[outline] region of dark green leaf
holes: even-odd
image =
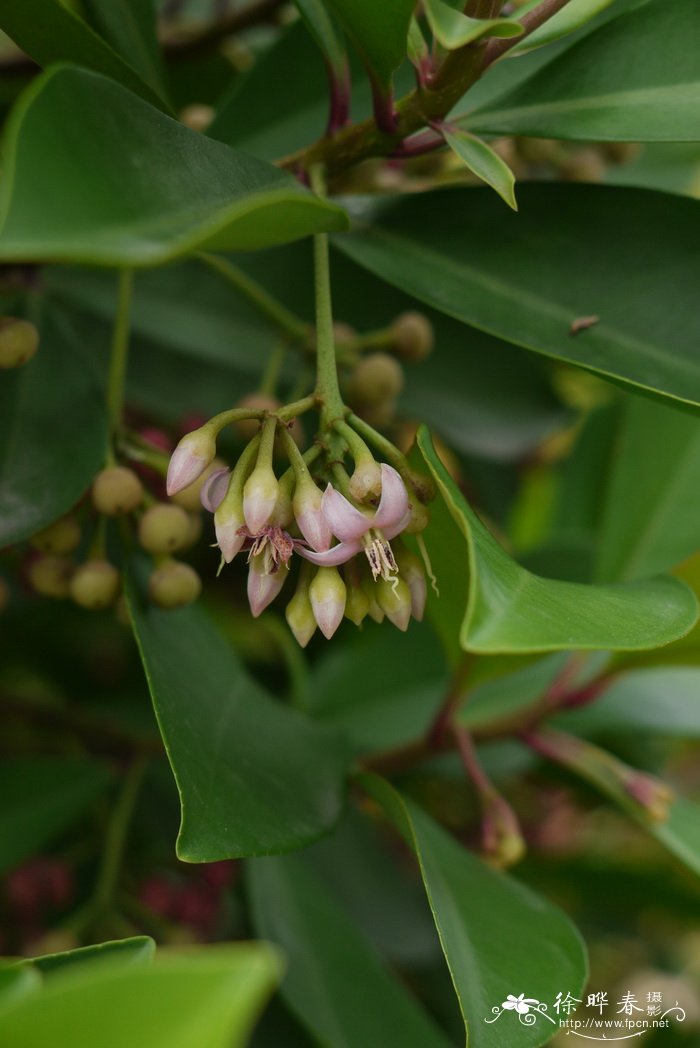
[[[372,0],[323,0],[337,16],[371,74],[385,87],[390,84],[392,75],[404,59],[406,52],[408,30],[414,6],[413,0],[394,0],[389,4],[379,4]]]
[[[80,499],[103,464],[107,438],[106,414],[90,356],[66,321],[44,308],[38,321],[41,341],[37,354],[27,365],[3,376],[0,391],[0,547],[21,541],[45,527],[67,511]]]
[[[437,546],[435,570],[449,607],[455,612],[461,607],[461,617],[451,623],[465,650],[485,653],[585,649],[629,650],[661,646],[687,633],[698,618],[697,602],[690,588],[670,576],[613,586],[590,586],[537,577],[517,564],[501,547],[471,509],[435,453],[425,428],[418,434],[418,445],[452,518],[453,528],[447,533],[444,519],[437,535],[430,526],[424,535],[429,554]],[[444,599],[429,593],[429,606]],[[469,580],[466,606],[464,602],[465,579]]]
[[[346,224],[343,210],[312,195],[293,177],[265,163],[214,142],[167,117],[110,80],[74,67],[59,67],[36,79],[10,119],[5,141],[6,174],[0,206],[0,260],[37,259],[128,266],[152,266],[205,247],[220,249],[253,249],[286,242],[318,231],[341,228]],[[53,159],[50,166],[43,161],[48,150]]]
[[[254,924],[258,936],[282,946],[290,966],[280,989],[286,1002],[320,1042],[330,1048],[366,1048],[371,1045],[397,1044],[404,1048],[446,1048],[449,1042],[386,968],[372,946],[356,929],[350,918],[335,901],[320,878],[297,857],[257,859],[247,864],[247,880]]]
[[[678,0],[672,5],[663,0],[652,1],[602,26],[515,89],[465,117],[465,125],[474,130],[498,134],[521,134],[577,140],[632,141],[700,141],[700,27],[695,0]]]
[[[442,0],[426,0],[425,11],[429,26],[437,41],[448,50],[456,49],[483,37],[499,37],[506,38],[520,35],[523,29],[515,19],[497,19],[471,18],[462,13],[456,6]]]
[[[18,46],[42,66],[61,61],[74,63],[117,81],[159,107],[163,107],[162,95],[155,89],[156,83],[149,77],[143,78],[143,66],[131,65],[115,50],[87,24],[71,6],[58,0],[0,0],[0,29],[13,39]],[[125,0],[120,0],[120,4],[112,4],[111,19],[120,18],[119,12],[124,6]],[[79,106],[74,112],[74,118],[80,111]],[[110,0],[99,0],[107,6]]]
[[[458,189],[428,193],[366,209],[355,235],[337,239],[338,247],[366,268],[444,313],[529,349],[570,362],[612,378],[694,404],[700,403],[700,320],[695,304],[694,266],[700,229],[700,202],[641,190],[590,186],[530,184],[519,189],[519,215],[512,215],[482,189]],[[569,331],[575,318],[597,314],[601,321],[573,338]]]
[[[514,192],[515,176],[507,164],[493,149],[480,139],[458,129],[442,131],[447,143],[452,150],[477,177],[491,186],[512,209],[518,210]]]
[[[252,679],[202,609],[193,607],[174,612],[159,610],[143,601],[133,581],[129,587],[129,604],[157,716],[180,793],[182,818],[177,847],[179,857],[189,862],[209,862],[225,858],[288,851],[303,846],[331,829],[341,811],[346,754],[336,734],[272,700]]]
[[[165,97],[163,63],[156,28],[156,12],[154,0],[123,0],[116,4],[111,0],[82,0],[86,12],[95,28],[161,97]]]
[[[0,765],[0,870],[4,871],[38,853],[75,822],[79,820],[104,791],[111,777],[105,766],[85,759],[47,758],[15,758]]]
[[[618,431],[597,544],[597,578],[604,581],[636,578],[671,568],[700,548],[700,501],[697,496],[700,489],[700,421],[696,416],[634,396],[624,406],[622,423]]]
[[[147,965],[153,958],[155,951],[155,941],[147,936],[134,936],[134,937],[104,942],[75,949],[25,959],[18,963],[23,967],[31,967],[46,976],[95,962],[102,961],[138,967]]]
[[[569,0],[566,5],[520,43],[511,50],[510,55],[522,54],[550,43],[568,35],[585,25],[597,15],[611,5],[614,0]],[[538,4],[539,0],[531,0],[518,8],[517,14],[519,18]]]
[[[361,775],[361,783],[379,803],[416,854],[441,942],[460,1004],[470,1048],[534,1048],[549,1041],[556,1027],[556,1019],[540,1016],[530,1026],[518,1022],[514,1011],[500,1010],[508,995],[524,993],[551,1009],[557,993],[570,991],[576,997],[585,984],[587,973],[586,951],[577,931],[563,914],[522,884],[488,867],[454,840],[420,808],[404,798],[385,781],[374,775]],[[495,1010],[502,1012],[494,1021]]]
[[[151,967],[104,963],[82,966],[68,977],[57,977],[47,982],[42,990],[29,995],[0,1011],[0,1043],[25,1048],[96,1048],[123,1048],[127,1045],[147,1045],[151,1048],[217,1048],[240,1048],[247,1043],[250,1029],[279,974],[280,963],[271,949],[258,943],[242,945],[200,948],[183,954],[160,952]]]
[[[334,22],[322,0],[295,0],[295,4],[307,28],[320,48],[325,60],[333,71],[336,77],[343,76],[347,66],[347,59],[343,40]]]

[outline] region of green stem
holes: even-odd
[[[369,461],[374,463],[374,457],[370,449],[363,439],[349,424],[342,420],[336,421],[334,428],[345,441],[356,466],[361,462]]]
[[[147,764],[145,759],[141,758],[134,761],[124,777],[121,791],[111,817],[107,832],[100,866],[93,896],[93,903],[96,911],[100,914],[110,907],[113,901],[119,878],[129,829]]]
[[[268,360],[259,385],[259,393],[266,396],[274,397],[281,368],[287,349],[284,344],[280,344],[273,349]]]
[[[333,325],[329,257],[329,246],[327,234],[316,234],[314,238],[314,274],[315,278],[317,378],[316,383],[316,394],[321,404],[321,429],[328,429],[335,419],[344,415],[346,411],[340,391],[338,380]],[[315,166],[310,172],[311,186],[318,195],[323,196],[325,192],[324,177],[320,166]]]
[[[317,400],[314,393],[297,400],[289,403],[275,413],[277,418],[281,421],[288,421],[309,411],[317,405]]]
[[[124,268],[119,274],[117,308],[113,330],[107,390],[107,410],[111,437],[119,432],[122,426],[126,375],[128,358],[130,317],[133,287],[133,271]]]
[[[216,255],[203,252],[199,252],[197,257],[206,265],[221,276],[241,293],[291,339],[296,342],[307,342],[310,335],[310,325],[294,314],[255,281],[228,260]]]
[[[402,475],[410,471],[406,457],[398,450],[394,444],[362,419],[355,415],[351,414],[348,419],[349,425],[361,435],[366,441],[374,446],[386,462],[394,467]]]

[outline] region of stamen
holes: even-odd
[[[433,572],[429,555],[426,548],[423,535],[419,533],[415,536],[419,551],[432,587],[437,597],[440,596],[436,578]]]

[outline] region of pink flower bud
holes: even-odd
[[[253,617],[257,618],[269,605],[276,597],[280,591],[288,574],[286,567],[280,567],[272,573],[266,572],[265,554],[261,553],[251,558],[248,575],[247,590],[248,599]]]
[[[200,493],[200,501],[204,509],[214,514],[222,502],[226,494],[231,476],[231,471],[225,468],[213,471],[203,484]]]
[[[411,593],[411,612],[414,619],[422,622],[427,596],[427,582],[423,567],[418,557],[404,547],[396,550],[395,555],[401,577],[405,579]]]
[[[316,622],[307,587],[299,587],[285,609],[285,616],[288,624],[300,646],[305,648],[316,629]]]
[[[395,626],[401,630],[406,632],[411,616],[412,601],[410,589],[405,581],[397,575],[391,579],[379,578],[375,584],[377,600],[381,609]]]
[[[307,473],[298,479],[293,498],[293,505],[294,515],[302,534],[313,550],[321,552],[330,549],[332,534],[329,526],[322,511],[323,494]]]
[[[262,464],[256,467],[246,482],[243,491],[243,512],[246,524],[252,535],[258,534],[269,522],[276,505],[279,493],[279,483],[271,466]]]
[[[247,535],[240,499],[230,498],[224,498],[214,514],[215,531],[217,542],[226,563],[230,563],[242,547]]]
[[[166,485],[167,493],[170,497],[188,487],[198,479],[216,455],[216,442],[211,433],[204,427],[187,434],[181,439],[171,457],[168,469]]]
[[[346,587],[337,569],[332,567],[320,567],[309,587],[309,596],[315,619],[321,631],[328,640],[332,637],[343,618],[346,601]]]

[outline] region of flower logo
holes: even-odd
[[[510,993],[501,1006],[504,1010],[511,1010],[515,1011],[519,1014],[527,1014],[530,1010],[531,1006],[539,1004],[538,999],[526,998],[523,993],[516,997]]]

